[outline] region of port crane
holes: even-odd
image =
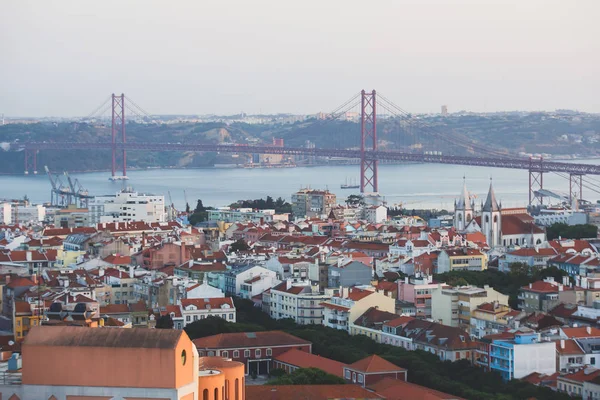
[[[74,199],[74,204],[78,205],[80,208],[88,208],[89,203],[89,199],[93,199],[95,197],[90,195],[89,194],[88,190],[84,189],[76,177],[73,181],[66,170],[63,174],[66,176],[72,195]]]

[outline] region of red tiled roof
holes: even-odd
[[[382,290],[386,291],[391,292],[397,291],[398,287],[396,282],[384,281],[379,281],[376,286],[378,290]]]
[[[292,285],[288,290],[287,286],[287,282],[284,281],[278,285],[272,288],[272,290],[280,291],[285,292],[291,294],[298,294],[303,293],[306,289],[307,291],[306,286],[294,286]]]
[[[104,315],[105,314],[126,314],[130,312],[129,308],[127,304],[108,304],[108,305],[100,307],[100,314]]]
[[[558,377],[559,380],[566,380],[578,382],[585,382],[590,381],[600,376],[600,369],[590,368],[586,368],[578,371],[574,373],[563,375]]]
[[[312,343],[305,340],[281,331],[266,331],[262,332],[256,332],[250,333],[246,332],[232,333],[227,333],[210,336],[193,340],[194,343],[198,349],[228,349],[260,347],[277,346],[290,346],[309,345]]]
[[[354,288],[350,288],[349,291],[347,298],[353,301],[358,301],[373,294],[375,292],[371,291],[362,289]]]
[[[408,316],[401,316],[397,318],[396,318],[385,323],[384,324],[384,325],[392,327],[404,326],[405,325],[409,322],[415,319],[415,318]]]
[[[583,250],[588,249],[595,253],[594,247],[587,241],[582,239],[576,239],[560,240],[556,239],[554,240],[548,241],[549,245],[554,248],[557,252],[561,253],[565,253],[567,251],[571,249],[578,253],[582,252]]]
[[[343,399],[350,400],[354,399],[369,400],[381,399],[382,397],[372,392],[357,385],[347,384],[342,384],[338,385],[279,385],[275,386],[265,385],[250,385],[246,386],[246,400],[308,400],[320,400]]]
[[[14,288],[21,287],[29,287],[37,285],[33,281],[28,278],[22,277],[17,277],[19,278],[14,278],[10,280],[10,281],[6,286],[6,287],[14,289]]]
[[[292,349],[274,358],[274,360],[302,368],[318,368],[330,374],[336,375],[343,378],[343,369],[346,365],[340,362],[306,352],[296,349]]]
[[[533,217],[527,214],[516,214],[512,215],[502,215],[501,220],[501,230],[503,235],[516,235],[521,234],[544,233],[543,229],[535,225]]]
[[[418,399],[423,400],[466,400],[455,395],[448,394],[422,386],[389,377],[385,377],[374,384],[370,385],[369,389],[373,390],[377,394],[388,400],[414,400]]]
[[[351,308],[343,306],[327,302],[323,302],[319,304],[326,308],[328,308],[334,310],[346,312]]]
[[[376,355],[371,355],[348,366],[350,369],[361,372],[366,373],[397,372],[404,372],[407,370],[400,367]]]
[[[600,329],[595,327],[575,327],[571,328],[565,327],[561,328],[564,333],[567,337],[572,339],[575,338],[583,338],[600,337]],[[589,334],[588,332],[589,329]]]
[[[131,263],[131,258],[130,256],[126,256],[116,255],[113,254],[106,257],[103,260],[114,265],[130,265]]]
[[[29,303],[25,301],[20,301],[16,300],[15,302],[14,300],[15,313],[19,315],[27,314],[31,314],[31,307]]]
[[[533,248],[522,248],[513,251],[509,253],[510,255],[526,257],[537,256],[544,256],[548,257],[556,255],[556,251],[552,248],[541,248],[537,249]]]
[[[199,309],[220,309],[227,304],[232,310],[234,307],[233,299],[230,297],[225,297],[223,298],[210,298],[204,299],[200,298],[196,299],[181,299],[181,305],[185,311],[188,306],[192,305]]]
[[[447,253],[449,257],[466,256],[464,255],[473,256],[483,256],[483,254],[479,249],[467,248],[457,248],[453,249],[450,249],[442,250]]]
[[[558,293],[559,289],[558,284],[553,284],[548,282],[542,281],[537,281],[532,283],[528,286],[522,286],[522,290],[533,292],[546,293]]]
[[[581,354],[586,354],[573,339],[564,339],[562,340],[555,341],[556,345],[556,352],[562,355]]]

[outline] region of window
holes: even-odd
[[[233,353],[233,358],[239,358],[239,351],[237,350],[236,349]]]
[[[228,351],[222,351],[221,354],[221,356],[227,358],[229,356]]]
[[[210,351],[206,354],[210,357],[213,356],[215,356],[215,355],[214,351]]]
[[[595,357],[591,357],[590,359],[590,363],[591,365],[595,365]]]
[[[229,319],[232,320],[234,319],[234,314],[232,313],[230,314],[229,315]]]
[[[261,357],[261,351],[260,349],[256,349],[255,352],[255,357]]]
[[[239,380],[237,377],[235,380],[235,389],[234,387],[235,395],[235,400],[239,400]]]
[[[219,400],[219,390],[220,389],[216,388],[214,390],[214,400]]]
[[[194,315],[193,318],[194,321],[197,321],[198,320],[198,316],[196,315]]]
[[[182,349],[181,356],[182,365],[185,365],[187,360],[187,357],[186,352],[187,351],[183,350]]]
[[[364,379],[362,374],[358,374],[358,381],[359,383],[363,383]]]
[[[204,389],[203,392],[203,400],[209,400],[209,396],[208,389]]]
[[[250,358],[250,350],[245,350],[244,353],[244,357],[248,358],[249,356]]]
[[[351,378],[351,374],[350,370],[346,369],[345,372],[345,377],[346,379],[350,379]]]
[[[267,356],[271,356],[272,354],[272,349],[268,348],[267,350],[266,348],[266,354]]]
[[[356,374],[354,371],[352,374],[352,380],[355,384],[356,382]]]

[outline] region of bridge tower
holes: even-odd
[[[374,153],[377,151],[376,107],[376,90],[368,93],[363,90],[361,92],[361,154],[360,189],[361,193],[365,193],[370,186],[371,192],[378,193],[378,161]],[[367,154],[366,149],[372,150],[372,154]]]
[[[544,172],[543,165],[543,158],[540,158],[539,163],[537,163],[530,157],[529,166],[529,207],[537,204],[542,205],[543,203],[543,197],[538,191],[543,189],[543,176]]]
[[[113,93],[111,97],[112,101],[112,134],[111,151],[112,155],[111,174],[111,180],[128,180],[126,172],[126,149],[123,147],[122,152],[122,176],[116,176],[117,163],[116,159],[117,151],[117,143],[116,138],[120,129],[121,133],[122,145],[126,144],[125,117],[125,97],[122,93],[119,97]]]
[[[569,199],[572,205],[575,200],[581,200],[583,195],[583,174],[571,173],[569,175]]]
[[[24,175],[28,175],[30,170],[32,170],[33,174],[37,174],[37,156],[38,150],[36,149],[29,149],[25,148],[24,153]]]

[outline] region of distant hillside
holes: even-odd
[[[453,115],[442,117],[419,118],[415,125],[407,126],[403,121],[382,119],[378,120],[378,136],[380,148],[409,151],[442,150],[446,153],[463,154],[476,154],[451,143],[439,142],[435,147],[431,146],[431,132],[461,139],[489,148],[514,154],[521,152],[560,155],[578,154],[582,156],[597,156],[600,152],[600,115],[580,114],[568,114],[531,113],[523,114]],[[183,123],[152,125],[128,123],[127,128],[128,141],[162,143],[271,143],[273,137],[284,138],[286,147],[304,147],[307,140],[322,148],[341,147],[345,148],[358,147],[360,142],[360,125],[352,122],[307,120],[293,124],[265,125],[210,123]],[[39,123],[27,125],[15,124],[0,126],[0,142],[29,141],[55,141],[104,142],[110,140],[110,126],[82,123]],[[165,152],[140,152],[130,151],[128,155],[128,165],[134,168],[183,166],[190,167],[210,166],[216,163],[233,162],[229,155]],[[110,167],[108,151],[83,151],[77,152],[40,152],[37,165],[49,165],[52,169],[74,171],[106,169]],[[23,155],[15,152],[5,152],[1,151],[0,173],[21,173],[23,168]]]

